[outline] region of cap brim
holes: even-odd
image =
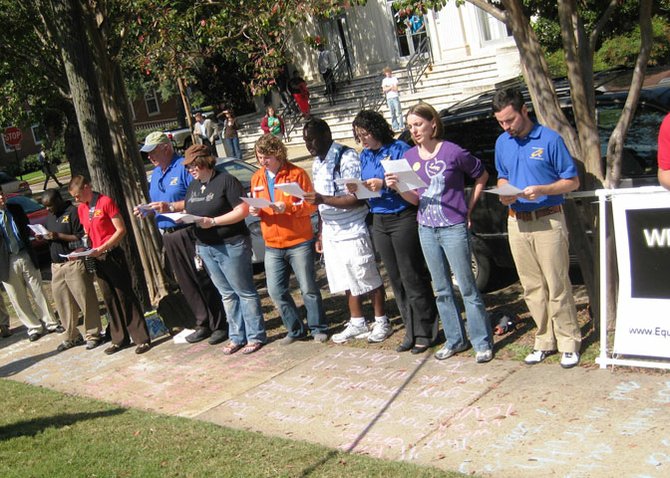
[[[156,144],[146,144],[139,150],[142,152],[148,153],[154,150],[160,143]]]

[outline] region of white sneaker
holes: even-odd
[[[379,343],[383,341],[390,335],[392,330],[389,321],[375,321],[372,330],[367,337],[367,341],[371,343]]]
[[[493,354],[492,349],[487,349],[485,350],[476,352],[476,363],[486,363],[492,360],[493,356]]]
[[[533,352],[527,355],[524,361],[526,364],[531,365],[537,364],[545,360],[545,358],[554,353],[556,351],[533,350]]]
[[[560,361],[560,366],[566,369],[571,368],[575,366],[579,363],[580,358],[579,353],[564,352]]]
[[[355,326],[352,322],[348,322],[346,329],[341,332],[332,336],[332,341],[336,343],[344,343],[351,339],[358,339],[365,338],[369,335],[369,331],[366,325],[360,326],[361,327]]]

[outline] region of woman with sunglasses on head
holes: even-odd
[[[422,353],[435,342],[438,330],[435,300],[430,285],[430,279],[421,250],[417,229],[417,207],[385,184],[382,160],[403,158],[410,146],[399,140],[394,140],[391,127],[380,113],[364,110],[357,115],[353,122],[354,137],[364,148],[360,155],[361,165],[361,178],[368,189],[382,194],[377,198],[369,198],[368,203],[373,217],[372,234],[375,247],[379,252],[388,274],[395,297],[405,328],[405,337],[396,350],[402,352]],[[390,332],[390,325],[375,324],[368,341],[382,341]],[[375,340],[378,334],[381,340]]]
[[[437,307],[446,336],[446,345],[434,355],[439,360],[446,359],[469,348],[463,321],[456,303],[451,275],[455,275],[465,307],[469,337],[475,350],[477,364],[492,360],[492,332],[485,306],[476,285],[471,266],[471,249],[469,235],[470,216],[488,178],[488,174],[480,160],[456,144],[442,140],[443,127],[438,114],[432,106],[426,103],[419,103],[410,109],[407,115],[407,124],[416,146],[406,152],[405,156],[413,170],[428,184],[427,188],[402,192],[403,198],[418,206],[419,235],[423,252],[431,275],[437,298]],[[465,193],[465,176],[475,179],[469,201]],[[397,176],[386,175],[387,182],[393,187],[397,187]]]
[[[259,296],[253,282],[251,242],[245,219],[249,212],[248,207],[241,199],[245,194],[243,187],[237,178],[225,172],[219,172],[214,168],[216,161],[207,146],[195,145],[186,150],[184,163],[194,179],[188,187],[184,203],[186,213],[201,217],[194,232],[197,240],[196,253],[202,260],[221,295],[229,326],[229,342],[224,346],[223,353],[229,355],[241,350],[243,354],[255,353],[267,342],[266,334]]]

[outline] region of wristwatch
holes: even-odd
[[[168,205],[169,212],[171,213],[175,212],[174,204],[173,202],[169,202]]]

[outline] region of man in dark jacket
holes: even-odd
[[[6,203],[4,192],[0,191],[0,230],[2,237],[0,244],[0,277],[9,298],[20,320],[27,328],[30,342],[37,340],[46,333],[56,331],[60,333],[63,329],[54,316],[44,294],[41,275],[37,266],[37,260],[30,244],[30,234],[28,226],[28,218],[20,206]],[[32,296],[37,310],[34,310],[28,297],[29,291]]]

